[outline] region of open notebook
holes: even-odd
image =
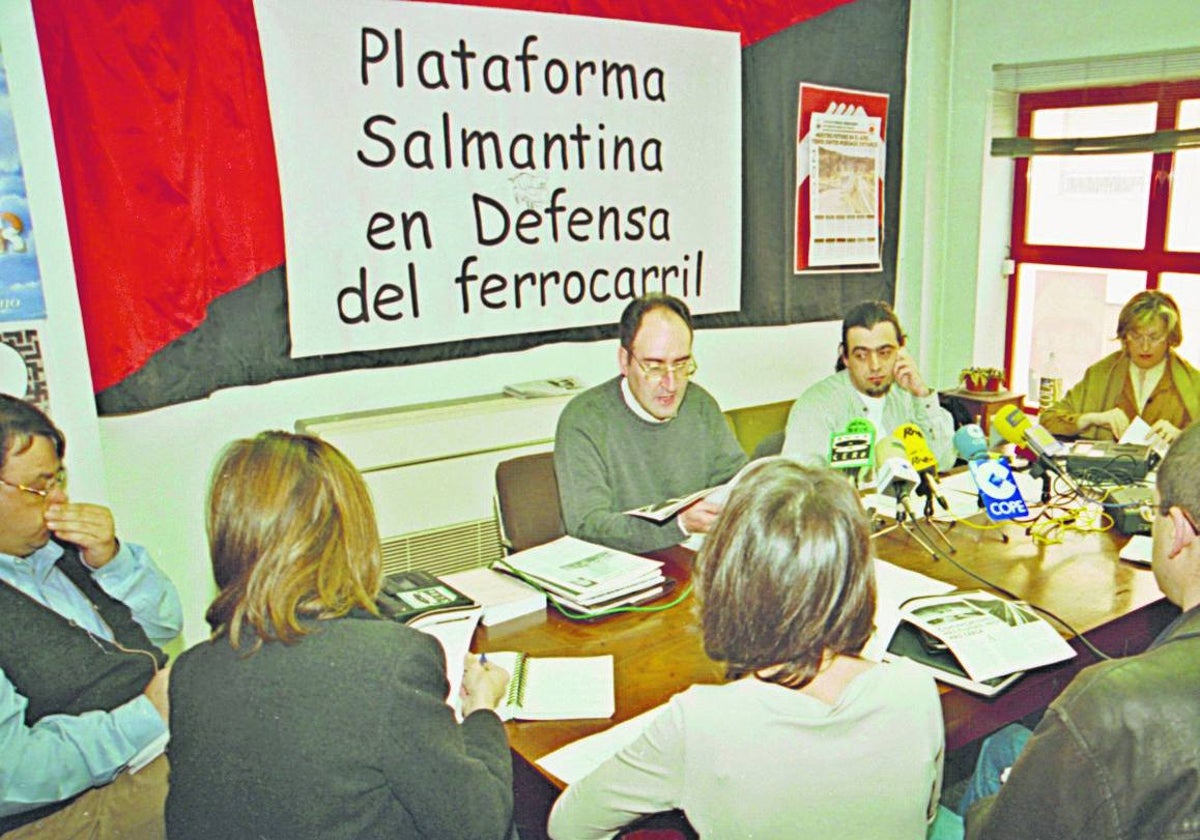
[[[506,669],[511,676],[505,703],[496,711],[502,719],[547,720],[586,718],[611,718],[615,711],[614,669],[612,655],[581,657],[534,657],[514,652],[490,652],[486,654],[488,661]]]

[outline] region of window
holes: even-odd
[[[1182,309],[1184,342],[1178,351],[1191,362],[1200,364],[1200,148],[1161,152],[1037,155],[1016,160],[1011,255],[1016,269],[1010,280],[1007,367],[1012,388],[1024,392],[1033,376],[1053,365],[1067,388],[1079,380],[1088,366],[1119,347],[1114,335],[1118,311],[1137,290],[1157,287],[1172,294]],[[1120,137],[1200,127],[1200,80],[1196,81],[1023,94],[1018,99],[1018,137],[1043,139]],[[1036,388],[1028,389],[1026,403],[1037,405]]]

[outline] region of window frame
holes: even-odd
[[[1009,382],[1013,381],[1019,289],[1019,267],[1025,263],[1146,272],[1146,289],[1158,289],[1161,273],[1200,274],[1200,252],[1169,251],[1165,248],[1174,152],[1153,153],[1147,211],[1146,239],[1141,249],[1131,249],[1033,244],[1025,241],[1028,219],[1030,158],[1016,158],[1014,166],[1009,254],[1013,268],[1008,280],[1004,365]],[[1045,109],[1158,102],[1155,131],[1174,130],[1181,100],[1200,99],[1200,79],[1183,81],[1022,93],[1017,98],[1017,137],[1029,137],[1034,112]]]

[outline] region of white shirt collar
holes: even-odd
[[[1146,402],[1162,378],[1166,365],[1167,359],[1165,355],[1160,362],[1152,367],[1143,370],[1134,365],[1131,360],[1129,367],[1129,374],[1139,415],[1145,408]]]
[[[638,417],[648,422],[659,424],[669,422],[674,416],[668,418],[662,419],[655,417],[645,410],[637,400],[632,391],[625,376],[621,376],[621,390],[624,401],[630,410]]]

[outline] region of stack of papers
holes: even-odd
[[[494,568],[507,571],[545,591],[556,603],[582,615],[590,616],[599,615],[613,608],[641,602],[658,596],[664,591],[666,580],[662,572],[662,563],[614,549],[565,536],[551,542],[511,555],[495,562]]]
[[[463,593],[483,607],[482,623],[486,626],[496,625],[522,616],[543,611],[547,603],[546,595],[540,590],[510,575],[500,573],[487,568],[478,568],[441,576],[446,584]]]

